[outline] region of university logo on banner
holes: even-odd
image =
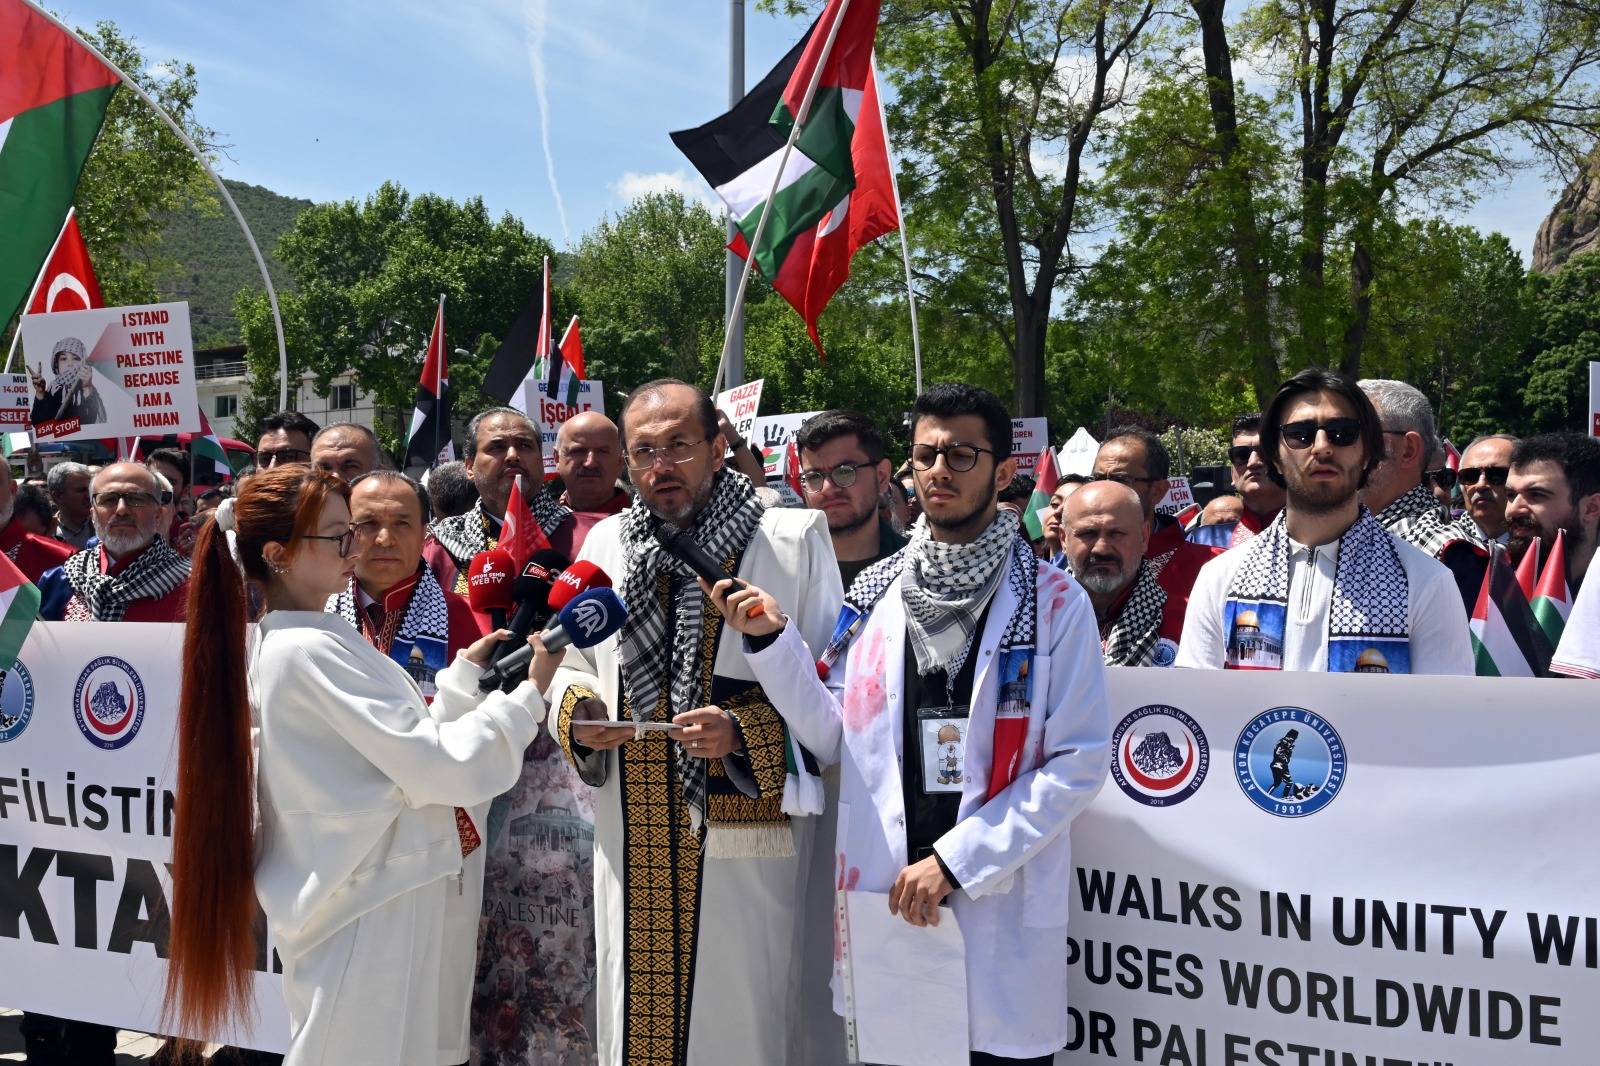
[[[121,749],[135,738],[143,721],[146,707],[145,691],[139,676],[127,662],[114,656],[101,656],[92,660],[79,675],[74,692],[74,713],[79,730],[91,743],[106,750]]]
[[[1180,803],[1192,796],[1204,782],[1209,768],[1209,744],[1198,722],[1182,710],[1166,704],[1151,704],[1136,708],[1122,719],[1112,733],[1113,759],[1110,773],[1120,789],[1131,799],[1146,806],[1163,807]]]
[[[1333,800],[1345,781],[1346,755],[1343,743],[1336,729],[1320,716],[1300,707],[1282,706],[1264,711],[1243,728],[1235,748],[1236,777],[1247,798],[1259,808],[1278,817],[1297,818],[1316,813]]]
[[[32,676],[22,661],[18,660],[10,671],[0,672],[0,743],[11,741],[20,736],[33,718],[35,696]]]

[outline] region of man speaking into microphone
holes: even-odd
[[[621,417],[624,452],[639,496],[627,510],[595,525],[579,555],[613,575],[630,616],[619,634],[587,650],[570,649],[551,686],[555,738],[595,793],[594,883],[598,969],[598,1058],[601,1066],[672,1066],[725,1063],[786,1064],[800,1039],[800,961],[805,937],[832,939],[828,927],[802,929],[804,870],[812,858],[813,818],[822,800],[814,762],[792,742],[770,700],[745,663],[739,639],[705,598],[689,557],[704,552],[719,571],[779,592],[801,634],[821,646],[844,598],[824,516],[816,511],[763,508],[748,478],[727,468],[715,408],[705,392],[678,380],[658,380],[639,387],[625,400]],[[671,536],[686,533],[688,550]]]

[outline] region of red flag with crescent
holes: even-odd
[[[104,306],[101,290],[73,209],[68,212],[66,220],[37,283],[26,313],[33,314],[93,309]]]

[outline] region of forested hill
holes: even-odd
[[[242,288],[262,289],[261,278],[248,246],[232,214],[219,200],[214,210],[206,212],[193,208],[175,215],[166,226],[158,254],[179,264],[176,270],[161,279],[161,298],[189,301],[196,347],[239,343],[240,333],[233,311],[235,294]],[[282,288],[292,283],[272,256],[278,241],[301,211],[312,205],[312,201],[282,196],[266,188],[232,181],[225,181],[269,263],[275,286]]]

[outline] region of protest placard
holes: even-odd
[[[1017,461],[1017,474],[1033,478],[1040,453],[1048,442],[1048,423],[1045,417],[1031,417],[1012,420],[1012,455]]]
[[[780,493],[786,505],[803,507],[803,502],[786,481],[784,466],[786,447],[792,437],[807,420],[820,412],[810,411],[799,413],[757,417],[752,428],[751,443],[762,449],[763,461],[768,486]]]
[[[1195,503],[1188,477],[1174,476],[1169,479],[1169,485],[1167,493],[1157,505],[1156,510],[1162,514],[1175,515],[1186,510]]]
[[[30,420],[36,441],[53,442],[200,431],[193,351],[187,302],[176,302],[23,316],[21,327],[23,354],[32,393]]]
[[[717,408],[728,416],[740,438],[749,441],[758,413],[764,379],[758,379],[717,394],[715,400]]]
[[[31,424],[30,414],[33,402],[33,392],[30,375],[26,373],[14,374],[0,374],[0,431],[25,431]]]

